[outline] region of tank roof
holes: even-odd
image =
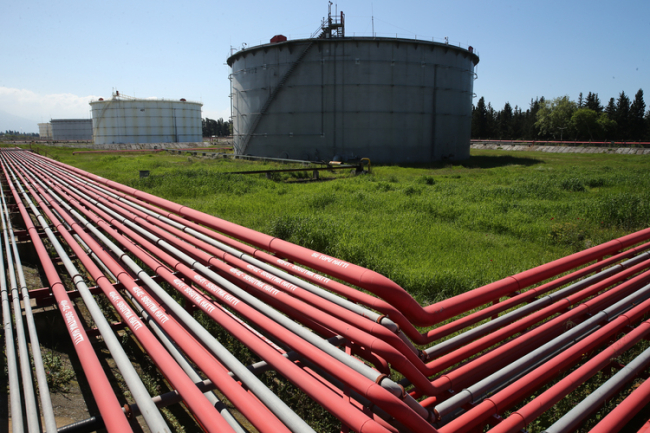
[[[50,122],[85,122],[92,121],[92,119],[88,118],[83,118],[81,119],[51,119]]]
[[[112,94],[112,97],[109,99],[100,98],[98,99],[92,99],[89,104],[119,101],[140,102],[145,103],[165,101],[166,102],[181,102],[183,103],[203,105],[201,102],[188,100],[184,98],[175,99],[161,98],[138,98],[122,94],[117,91]]]
[[[351,37],[331,38],[312,38],[294,39],[281,42],[263,44],[245,48],[231,55],[227,60],[227,64],[232,67],[232,65],[237,58],[259,50],[266,50],[274,48],[280,48],[294,44],[309,42],[321,43],[328,42],[357,42],[361,41],[365,42],[386,43],[404,43],[436,46],[447,49],[456,50],[465,53],[473,58],[474,65],[479,64],[479,57],[477,52],[470,45],[467,49],[460,46],[453,45],[445,42],[438,42],[419,39],[383,37],[370,37],[355,36]]]

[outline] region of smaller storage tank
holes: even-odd
[[[52,133],[51,124],[49,123],[40,123],[38,124],[39,130],[39,134],[40,138],[52,138]]]
[[[53,140],[81,140],[88,141],[92,140],[92,119],[52,119],[50,123],[51,125],[51,136]]]
[[[92,110],[92,131],[95,145],[126,143],[157,143],[202,142],[202,136],[201,103],[188,101],[184,99],[177,100],[155,99],[141,99],[125,96],[115,92],[110,100],[100,100],[90,102]]]

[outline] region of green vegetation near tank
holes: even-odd
[[[650,219],[650,160],[644,156],[632,155],[526,153],[509,154],[501,151],[473,151],[470,160],[421,166],[372,166],[372,173],[354,176],[351,171],[321,172],[321,181],[308,181],[311,173],[276,173],[270,180],[264,174],[244,175],[224,174],[234,171],[295,168],[300,166],[161,154],[72,155],[72,149],[43,148],[50,157],[105,177],[263,232],[375,270],[389,277],[405,288],[423,304],[428,304],[648,226]],[[139,178],[139,170],[150,170],[150,177]]]

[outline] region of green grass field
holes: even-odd
[[[391,278],[410,292],[423,304],[428,304],[648,226],[650,221],[650,159],[644,156],[589,154],[562,154],[491,151],[473,151],[468,161],[421,166],[373,166],[371,174],[353,176],[349,171],[321,172],[321,181],[305,181],[312,173],[282,174],[268,180],[264,174],[246,175],[229,175],[225,172],[292,167],[278,164],[160,154],[72,155],[72,149],[46,148],[44,153],[60,161],[228,220],[375,270]],[[139,179],[139,170],[150,170],[150,177]]]

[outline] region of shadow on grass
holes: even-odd
[[[509,155],[501,155],[497,156],[472,156],[467,160],[460,161],[458,164],[466,168],[493,168],[514,165],[531,166],[544,163],[543,160],[530,157],[517,157]]]
[[[481,168],[486,169],[516,165],[527,166],[531,166],[545,163],[543,160],[530,157],[517,157],[509,155],[498,155],[496,156],[472,156],[468,159],[459,161],[447,160],[430,163],[395,164],[397,166],[408,168],[433,169],[441,169],[455,167],[462,167],[468,169],[474,169]],[[389,166],[393,164],[376,164],[376,166]]]

